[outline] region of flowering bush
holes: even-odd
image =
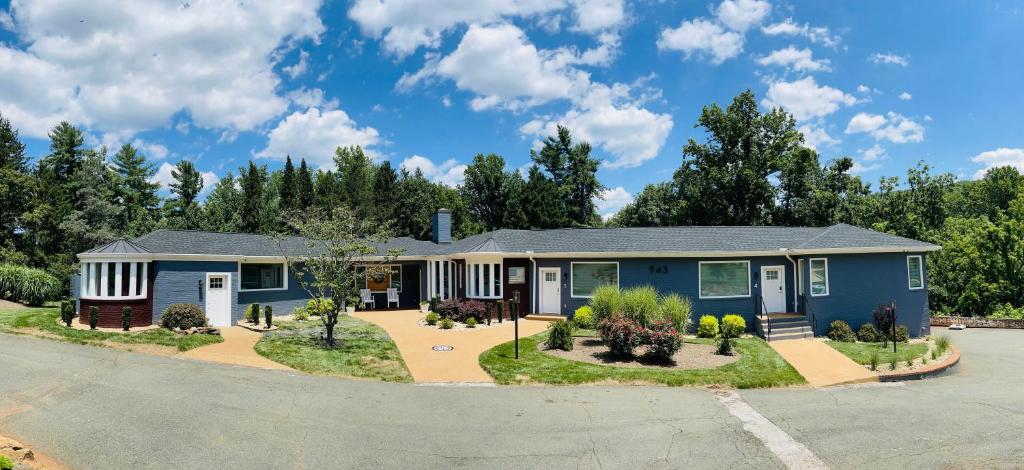
[[[635,322],[618,314],[611,317],[601,321],[598,325],[598,331],[600,336],[609,348],[610,352],[614,355],[623,356],[631,356],[635,348],[640,345],[643,338],[642,328]]]
[[[682,339],[672,320],[663,320],[653,323],[650,328],[645,331],[643,342],[648,345],[647,356],[660,360],[668,360],[674,356],[682,346]]]

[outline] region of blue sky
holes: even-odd
[[[277,169],[287,154],[327,166],[335,146],[361,144],[376,158],[423,169],[434,180],[458,185],[465,164],[477,153],[498,153],[515,169],[529,164],[529,150],[559,122],[592,143],[603,163],[598,176],[609,188],[600,210],[608,216],[648,184],[667,179],[681,162],[681,148],[688,138],[703,138],[693,126],[703,104],[724,103],[746,88],[754,90],[763,107],[782,106],[792,113],[825,160],[848,154],[857,161],[856,172],[873,183],[882,175],[901,175],[919,160],[967,179],[994,165],[1024,166],[1022,112],[1024,5],[1011,2],[789,2],[746,0],[664,2],[604,0],[525,0],[398,2],[388,0],[263,2],[97,2],[89,6],[66,0],[0,2],[0,112],[19,128],[33,158],[47,153],[46,131],[65,118],[86,129],[91,145],[135,143],[162,168],[157,178],[166,183],[172,163],[192,159],[211,182],[251,158]]]

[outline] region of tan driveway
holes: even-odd
[[[193,349],[182,353],[177,356],[181,357],[205,361],[269,369],[292,370],[288,367],[270,360],[255,352],[254,345],[261,339],[261,334],[238,326],[232,326],[219,329],[224,339],[223,342]]]
[[[499,326],[458,331],[419,326],[418,322],[425,316],[422,312],[410,310],[397,311],[376,311],[356,312],[354,316],[381,326],[395,342],[415,382],[470,383],[493,383],[493,379],[480,367],[477,356],[496,345],[514,340],[514,322],[506,321]],[[519,319],[519,337],[530,336],[545,330],[550,322],[543,321]],[[435,351],[431,348],[436,345],[446,345],[454,347],[453,351]]]

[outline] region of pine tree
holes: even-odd
[[[101,148],[95,151],[89,152],[74,174],[78,190],[75,196],[74,210],[59,224],[59,229],[67,235],[67,242],[62,253],[72,255],[97,245],[111,241],[120,235],[119,224],[124,217],[122,213],[125,209],[119,202],[117,192],[117,173],[106,164],[106,148]]]
[[[561,190],[554,181],[543,174],[536,164],[530,168],[524,194],[524,210],[530,229],[546,229],[563,227],[567,224],[564,202]]]
[[[518,170],[506,173],[505,178],[503,198],[506,202],[503,224],[503,228],[518,229],[526,229],[530,228],[525,206],[526,204],[526,183]]]
[[[395,230],[396,236],[411,236],[418,239],[426,240],[431,238],[431,217],[437,208],[434,199],[435,195],[432,183],[424,177],[422,172],[418,167],[411,175],[406,168],[402,168],[399,179],[397,195],[397,204],[401,209],[396,213],[395,222]]]
[[[58,260],[58,255],[64,253],[68,246],[66,242],[68,235],[60,229],[60,225],[75,209],[74,200],[78,192],[79,180],[74,176],[82,165],[88,152],[84,147],[84,137],[81,131],[65,121],[58,124],[50,133],[50,153],[41,159],[36,171],[36,182],[35,199],[32,203],[32,209],[25,219],[30,239],[26,245],[31,247],[30,257],[37,265],[52,265],[64,262],[71,263],[71,255],[66,255],[63,261]]]
[[[133,235],[141,235],[151,230],[155,222],[153,217],[160,201],[157,191],[160,184],[151,182],[152,178],[156,171],[152,163],[147,162],[145,156],[138,152],[131,144],[124,144],[113,158],[113,165],[118,177],[115,193],[122,206],[122,223],[118,225],[121,232]]]
[[[26,263],[28,259],[19,249],[22,245],[22,236],[24,232],[23,216],[31,208],[34,180],[28,172],[28,164],[25,152],[25,145],[19,141],[18,131],[12,127],[9,121],[0,115],[0,202],[0,262]]]
[[[314,204],[315,198],[315,193],[312,175],[304,159],[302,159],[298,173],[297,187],[297,200],[298,208],[305,210],[309,208]]]
[[[289,155],[287,157],[282,175],[279,189],[280,201],[280,210],[285,211],[296,209],[298,204],[296,190],[297,187],[295,170]]]
[[[241,203],[240,207],[241,229],[246,232],[253,233],[261,233],[266,221],[263,211],[267,204],[266,185],[267,175],[265,166],[257,167],[251,160],[247,168],[241,168],[239,180],[241,188]]]
[[[171,175],[174,181],[169,184],[171,192],[177,196],[178,206],[181,209],[191,206],[196,200],[203,188],[203,182],[201,173],[197,170],[192,162],[188,160],[181,160],[172,171]]]
[[[538,165],[542,166],[561,193],[563,201],[562,205],[566,211],[562,219],[568,224],[587,226],[598,224],[600,219],[596,212],[593,198],[598,196],[604,188],[595,176],[600,163],[590,156],[591,146],[585,142],[573,144],[571,134],[568,128],[558,125],[556,135],[547,137],[540,152],[531,150],[531,159]]]
[[[374,218],[382,224],[392,224],[395,214],[398,209],[395,203],[396,199],[395,193],[398,182],[397,175],[389,161],[383,161],[376,171],[372,192]]]
[[[242,230],[241,215],[241,195],[236,187],[234,175],[229,171],[224,177],[219,180],[207,197],[203,208],[204,210],[203,225],[204,229],[212,231],[229,232]]]
[[[340,147],[336,149],[334,160],[338,169],[337,176],[340,190],[344,201],[356,216],[360,218],[367,218],[372,212],[371,202],[372,204],[373,163],[365,154],[360,146]]]
[[[485,230],[495,230],[503,227],[507,202],[505,186],[506,181],[505,162],[502,157],[494,154],[487,155],[477,154],[465,171],[465,179],[462,188],[462,194],[466,202],[471,217],[483,224]]]

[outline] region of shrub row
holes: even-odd
[[[12,264],[0,264],[0,298],[25,303],[31,306],[42,306],[46,301],[58,299],[63,291],[63,285],[58,279],[43,270]]]
[[[883,322],[888,329],[882,330],[871,323],[865,323],[861,325],[855,334],[849,324],[842,320],[836,320],[830,323],[827,336],[830,340],[844,342],[851,342],[858,341],[866,343],[885,342],[893,340],[892,324],[891,320],[884,320]],[[909,332],[906,326],[897,324],[895,334],[895,342],[909,342]]]
[[[453,299],[449,299],[440,303],[437,308],[438,315],[443,319],[451,319],[452,321],[463,322],[472,317],[477,324],[487,319],[487,306],[483,301],[469,299],[463,300]]]
[[[654,287],[648,286],[642,286],[624,289],[620,290],[616,285],[603,285],[595,289],[589,305],[593,312],[594,322],[599,323],[609,319],[614,315],[618,314],[644,327],[648,327],[660,321],[670,321],[677,330],[682,331],[689,329],[692,309],[692,305],[690,300],[677,294],[660,295]]]
[[[642,345],[648,346],[647,356],[660,360],[669,360],[682,346],[682,339],[679,331],[670,319],[659,319],[647,326],[623,315],[614,314],[609,318],[600,321],[597,326],[599,334],[613,355],[624,356],[632,356],[636,348]]]

